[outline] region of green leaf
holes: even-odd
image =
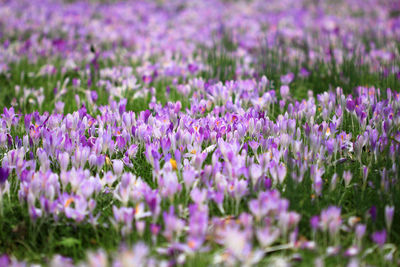
[[[81,243],[81,241],[75,238],[71,237],[67,237],[63,238],[61,241],[60,240],[57,244],[61,246],[68,247],[72,247],[76,245],[80,245]]]

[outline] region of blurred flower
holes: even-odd
[[[381,247],[385,244],[386,240],[386,230],[381,230],[383,231],[378,231],[373,233],[371,236],[373,242],[374,242]]]
[[[0,185],[3,185],[7,180],[9,176],[9,169],[5,167],[0,167]]]
[[[393,206],[385,206],[385,219],[387,230],[390,232],[392,224],[394,212],[395,211],[395,207]]]

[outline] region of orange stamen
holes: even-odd
[[[190,241],[189,240],[188,245],[191,249],[194,249],[195,247],[195,242],[194,241]]]
[[[64,206],[65,208],[69,207],[72,202],[74,202],[74,198],[72,197],[70,197],[66,202]]]

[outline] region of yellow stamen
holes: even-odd
[[[135,208],[135,215],[137,215],[140,211],[140,207],[138,203]]]
[[[173,170],[177,170],[177,164],[176,160],[175,160],[171,158],[170,161],[171,167],[172,165]]]

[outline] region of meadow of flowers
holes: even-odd
[[[224,0],[115,1],[3,0],[0,4],[0,219],[0,266],[254,266],[399,266],[400,258],[400,2],[393,0],[262,0],[232,1]]]

